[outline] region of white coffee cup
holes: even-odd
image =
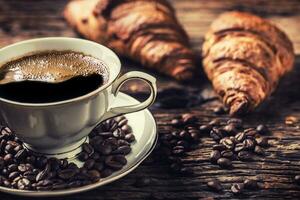
[[[145,73],[136,71],[129,72],[119,77],[121,68],[121,63],[117,55],[112,51],[106,47],[97,43],[82,39],[59,37],[44,38],[29,40],[17,43],[0,49],[0,66],[10,61],[35,52],[57,50],[69,50],[82,53],[100,59],[105,62],[108,67],[109,75],[109,81],[95,90],[85,95],[63,101],[48,103],[28,103],[18,102],[2,98],[0,93],[0,115],[7,126],[13,130],[26,147],[36,152],[48,155],[61,155],[70,157],[77,153],[81,144],[86,141],[88,135],[94,127],[104,120],[123,114],[135,112],[142,110],[150,106],[155,100],[157,91],[155,78]],[[130,105],[119,107],[114,107],[113,103],[118,97],[119,90],[123,83],[131,79],[139,79],[147,83],[150,87],[150,96],[142,103],[135,105]]]

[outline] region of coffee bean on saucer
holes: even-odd
[[[95,163],[95,161],[91,159],[88,159],[84,164],[84,168],[88,169],[88,170],[92,169]]]
[[[90,144],[86,143],[85,142],[82,146],[83,151],[85,152],[90,156],[94,153],[94,149]]]
[[[109,155],[112,151],[112,146],[107,144],[108,145],[101,145],[97,147],[96,148],[96,149],[100,154],[105,155]]]
[[[105,178],[111,175],[113,172],[111,169],[107,168],[103,170],[100,175],[102,177],[100,178]]]
[[[129,142],[134,142],[135,141],[135,137],[133,133],[130,133],[125,135],[125,140]]]
[[[214,180],[207,182],[208,189],[209,187],[211,190],[219,192],[223,190],[223,188],[221,184],[218,180]]]
[[[15,159],[19,161],[23,160],[23,158],[24,160],[27,155],[27,150],[26,149],[22,149],[18,151],[17,152],[14,156]]]
[[[126,145],[122,145],[124,146],[119,146],[117,149],[112,152],[112,154],[121,154],[126,155],[130,153],[131,151],[131,150],[130,146]]]
[[[58,177],[64,180],[67,180],[71,178],[77,174],[79,172],[78,169],[74,169],[70,168],[68,169],[60,170],[58,173]]]
[[[234,183],[231,188],[232,193],[235,194],[241,194],[242,193],[244,188],[244,184],[240,183]]]

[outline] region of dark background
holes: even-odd
[[[100,199],[114,200],[119,199],[129,200],[156,199],[240,199],[300,199],[300,186],[293,184],[293,178],[296,174],[300,174],[300,137],[299,122],[292,126],[285,125],[284,120],[286,116],[300,117],[300,70],[300,57],[297,56],[295,70],[282,81],[278,90],[259,110],[245,118],[246,126],[254,126],[261,122],[266,123],[273,132],[269,137],[272,145],[267,151],[268,155],[266,158],[258,158],[254,161],[246,163],[235,161],[233,170],[222,170],[217,166],[211,165],[208,159],[213,141],[204,135],[199,147],[184,157],[184,166],[193,170],[194,175],[190,177],[184,176],[175,176],[168,173],[168,168],[163,164],[148,162],[144,163],[129,175],[122,179],[106,186],[84,193],[55,199]],[[201,69],[200,49],[203,37],[211,22],[221,13],[228,10],[237,10],[253,12],[274,22],[288,34],[294,44],[296,54],[300,54],[300,0],[246,0],[242,1],[200,0],[171,0],[177,11],[177,15],[190,36],[192,45],[198,56],[198,65]],[[78,37],[74,31],[66,24],[61,14],[67,0],[0,0],[0,47],[25,39],[49,36],[63,36]],[[221,103],[216,100],[188,109],[159,109],[152,107],[151,109],[155,116],[159,127],[159,132],[168,129],[170,120],[181,113],[192,112],[198,116],[201,124],[217,117],[212,113],[212,108]],[[264,181],[264,189],[256,191],[248,191],[240,196],[233,196],[229,191],[230,185],[235,182],[241,182],[245,177],[255,178]],[[203,75],[199,75],[199,81],[185,88],[189,89],[195,88],[202,89],[209,94],[213,94],[210,85]],[[207,188],[206,182],[213,179],[218,179],[224,184],[225,192],[221,193],[210,192]],[[158,78],[159,90],[175,86],[180,87],[182,86],[169,78],[160,76],[152,72],[146,71],[153,74]],[[135,181],[143,177],[153,178],[154,182],[150,186],[139,188],[134,186]],[[136,92],[144,94],[145,88],[133,82],[131,87],[127,86],[124,90],[130,93]],[[122,58],[124,66],[124,71],[135,69],[144,70],[137,64]],[[0,193],[0,200],[23,199],[27,198],[13,196]]]

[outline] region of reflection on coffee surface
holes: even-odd
[[[60,101],[82,96],[96,89],[108,81],[109,76],[107,67],[103,61],[93,57],[76,52],[66,51],[50,51],[46,52],[42,52],[32,55],[23,57],[5,64],[0,67],[0,97],[20,102],[33,103],[43,103]]]

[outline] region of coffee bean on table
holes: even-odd
[[[223,137],[223,135],[220,129],[216,128],[213,128],[210,133],[210,137],[216,141],[218,141],[222,139]]]
[[[221,122],[220,119],[214,119],[210,121],[209,124],[209,125],[214,126],[219,126]]]
[[[251,152],[247,151],[240,151],[238,154],[239,161],[240,160],[245,161],[249,161],[253,159],[253,154]]]
[[[296,175],[294,178],[295,183],[300,185],[300,175]]]
[[[268,139],[264,137],[259,137],[255,139],[257,144],[258,145],[262,147],[268,147],[269,145]]]
[[[224,168],[228,168],[232,167],[232,163],[230,159],[226,158],[219,158],[217,161],[217,163],[220,167]]]
[[[231,188],[232,193],[235,194],[241,194],[242,193],[244,188],[244,184],[240,183],[234,183]]]
[[[213,150],[217,150],[222,151],[228,148],[225,148],[227,147],[222,144],[215,144],[217,145],[213,145]]]
[[[225,114],[226,114],[226,111],[224,107],[222,106],[216,106],[213,110],[214,114],[220,115]]]
[[[267,128],[268,127],[262,124],[261,124],[257,126],[256,130],[258,133],[264,135],[262,134],[266,134],[269,133],[269,129]]]
[[[255,146],[254,151],[256,154],[260,155],[264,155],[265,153],[265,152],[262,147],[258,146]]]
[[[226,138],[222,138],[220,141],[220,144],[222,144],[228,149],[233,149],[235,145],[234,146],[234,142],[228,137],[224,137]]]
[[[182,116],[182,121],[184,124],[188,124],[195,123],[197,121],[197,117],[195,115],[188,113],[184,114]]]
[[[246,134],[243,132],[239,132],[239,133],[235,135],[235,138],[236,142],[240,142],[239,143],[244,141],[245,137],[246,139]]]
[[[248,189],[253,190],[258,188],[258,184],[256,180],[251,179],[247,179],[244,181],[244,185],[245,189]]]
[[[254,149],[255,145],[256,142],[254,140],[250,139],[245,139],[243,142],[245,146],[245,149],[252,150],[250,149]]]
[[[213,163],[217,163],[218,160],[221,156],[220,152],[217,150],[215,150],[211,152],[210,157],[210,161]]]
[[[232,158],[233,156],[233,152],[230,150],[225,150],[221,152],[221,157],[228,158]]]
[[[223,188],[221,184],[218,180],[214,180],[207,182],[208,189],[209,187],[211,190],[219,192],[223,190]]]
[[[239,143],[235,145],[234,151],[237,152],[241,151],[245,149],[245,144],[243,143]]]
[[[199,130],[200,132],[205,134],[209,134],[212,129],[212,126],[210,125],[201,125],[199,128]]]

